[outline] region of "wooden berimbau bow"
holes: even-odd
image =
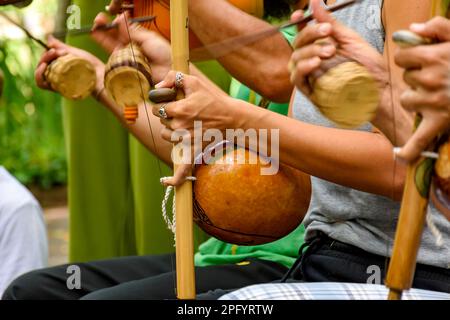
[[[177,225],[176,230],[177,292],[178,299],[195,299],[196,294],[195,283],[194,258],[193,225],[193,194],[191,181],[187,181],[183,184],[175,189],[176,199],[176,217]],[[188,6],[188,0],[171,0],[170,12],[171,14],[171,39],[173,60],[173,69],[188,74],[189,72],[189,29]],[[178,100],[184,98],[183,94],[180,90],[177,96]],[[176,164],[173,172],[177,170]]]
[[[175,206],[176,221],[177,225],[176,230],[176,261],[177,295],[178,299],[187,300],[195,299],[196,295],[195,282],[194,259],[193,214],[193,205],[192,182],[187,180],[183,185],[175,188],[176,201]],[[189,31],[188,8],[188,0],[170,0],[170,7],[172,59],[173,64],[172,69],[186,74],[189,74]],[[124,10],[131,10],[135,15],[146,14],[152,2],[147,0],[133,1],[128,1],[114,0],[107,9],[111,13],[118,13]],[[183,92],[179,91],[177,95],[177,99],[184,99]],[[173,163],[177,163],[176,158]],[[174,170],[178,167],[175,165]],[[134,59],[136,63],[135,55]]]
[[[193,241],[193,205],[192,182],[186,182],[180,187],[176,188],[176,253],[177,295],[179,299],[195,299],[195,294],[194,252]],[[188,5],[187,0],[171,0],[170,4],[171,26],[171,35],[173,70],[179,71],[187,74],[189,70],[189,42]],[[238,37],[227,40],[201,48],[197,48],[193,53],[199,55],[206,52],[216,58],[239,48],[275,34],[281,29],[293,25],[300,23],[305,23],[312,20],[312,16],[308,15],[298,21],[280,26],[281,27],[274,27],[248,35]],[[154,14],[147,9],[153,1],[147,0],[141,0],[142,2],[114,0],[108,8],[108,11],[114,14],[122,12],[124,10],[132,10],[134,16],[142,14]],[[329,8],[330,11],[335,11],[352,4],[355,0],[347,0]],[[183,95],[179,92],[177,98],[182,99]]]
[[[403,291],[411,289],[413,283],[416,266],[418,252],[420,247],[421,239],[426,220],[427,210],[429,200],[430,186],[432,178],[434,160],[423,157],[408,165],[406,178],[399,219],[397,227],[392,256],[390,262],[386,281],[386,285],[389,289],[388,300],[400,300],[402,296]],[[432,5],[432,16],[445,14],[447,10],[443,0],[433,0]],[[416,129],[420,122],[421,118],[419,114],[416,117]]]

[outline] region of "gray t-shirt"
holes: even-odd
[[[312,239],[318,230],[339,241],[353,245],[372,253],[385,256],[391,253],[396,224],[398,220],[399,204],[387,198],[359,191],[332,183],[312,176],[312,183],[313,187],[311,204],[304,223],[307,227],[306,240]],[[364,0],[334,14],[336,18],[360,33],[368,42],[380,52],[384,51],[384,32],[381,21],[381,0]],[[444,245],[440,247],[436,245],[436,239],[431,233],[428,227],[425,228],[420,252],[418,258],[419,263],[448,268],[450,267],[450,223],[434,208],[429,207],[436,225],[443,235]],[[308,99],[298,91],[294,99],[293,112],[295,118],[301,121],[325,127],[336,127],[333,123],[326,119]],[[371,125],[368,124],[358,130],[371,131]]]

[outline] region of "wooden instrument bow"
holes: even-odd
[[[400,300],[402,296],[402,291],[408,290],[412,287],[418,254],[422,235],[426,220],[427,210],[429,199],[430,186],[433,172],[433,168],[434,160],[423,157],[408,165],[407,173],[401,207],[394,243],[393,251],[389,267],[386,281],[386,285],[389,289],[388,300]],[[433,0],[432,8],[432,15],[441,15],[447,12],[443,0]],[[421,117],[417,114],[416,121],[416,128],[420,123]]]
[[[195,299],[196,295],[195,284],[194,257],[193,222],[193,206],[192,181],[187,181],[175,190],[176,198],[176,219],[177,223],[176,232],[176,263],[177,285],[177,297],[184,300],[189,299]],[[189,39],[188,0],[172,0],[170,3],[170,18],[173,69],[185,74],[189,74]],[[148,0],[130,1],[126,1],[114,0],[109,7],[110,13],[118,13],[128,9],[134,17],[139,16],[147,16],[153,14],[152,8],[153,2]],[[185,98],[180,90],[177,95],[177,99]],[[148,23],[145,27],[151,27]],[[178,168],[175,166],[174,171]]]
[[[179,299],[195,299],[195,287],[193,233],[193,207],[192,182],[187,182],[176,189],[176,219],[177,223],[176,234],[177,288],[177,295]],[[171,36],[173,69],[187,74],[189,70],[189,44],[188,37],[189,33],[188,24],[188,5],[187,0],[173,0],[170,2],[171,24]],[[139,15],[153,15],[156,13],[152,9],[152,1],[147,0],[135,1],[126,1],[114,0],[108,8],[111,13],[118,13],[128,9],[134,18]],[[312,16],[306,16],[303,20],[289,24],[263,31],[251,36],[246,35],[240,38],[234,39],[231,51],[236,48],[236,42],[238,47],[247,45],[262,38],[270,36],[277,33],[281,28],[302,22],[312,20]],[[225,40],[223,43],[213,44],[209,49],[202,48],[206,51],[214,51],[221,48],[228,52],[229,43]],[[353,3],[355,0],[348,0],[329,9],[331,10],[338,10]],[[180,92],[177,97],[179,99],[183,98]]]
[[[425,223],[429,196],[429,188],[432,174],[433,160],[422,158],[408,166],[407,175],[392,256],[386,281],[386,285],[390,290],[389,299],[400,299],[403,291],[410,289],[412,285],[421,237]],[[177,196],[176,210],[177,230],[176,236],[177,242],[177,278],[178,298],[183,299],[195,299],[195,282],[193,258],[193,241],[192,230],[193,226],[192,211],[192,185],[189,181],[176,190]],[[188,5],[187,0],[171,0],[171,21],[173,56],[173,69],[188,74],[189,47],[188,36]],[[114,0],[109,8],[111,12],[118,13],[124,9],[133,10],[134,15],[150,15],[149,8],[144,5],[150,1],[126,1]],[[444,0],[433,0],[433,15],[444,13],[442,4]],[[179,94],[177,98],[183,98]]]

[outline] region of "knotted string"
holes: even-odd
[[[171,196],[174,189],[174,187],[172,186],[168,186],[165,191],[165,194],[162,203],[162,215],[165,222],[169,230],[173,233],[174,237],[174,246],[176,246],[176,198],[175,193],[173,193],[172,206],[172,217],[169,217],[169,215],[167,211],[167,206]],[[195,181],[197,180],[194,176],[185,177],[187,181]],[[173,177],[164,177],[160,179],[161,183],[164,183],[167,179],[171,179]]]

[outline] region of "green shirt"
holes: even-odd
[[[226,243],[214,238],[210,239],[201,245],[198,252],[195,257],[195,266],[206,266],[226,264],[233,264],[243,262],[250,258],[254,258],[272,261],[283,265],[289,267],[293,264],[298,256],[299,247],[304,243],[304,228],[301,224],[295,231],[283,238],[277,241],[268,244],[256,246],[239,246]],[[269,110],[282,114],[287,115],[288,109],[288,104],[265,103],[264,99],[253,91],[236,80],[232,79],[230,90],[230,96],[239,99],[244,100],[256,105],[266,105]],[[285,29],[282,33],[291,44],[296,36],[296,27]]]

